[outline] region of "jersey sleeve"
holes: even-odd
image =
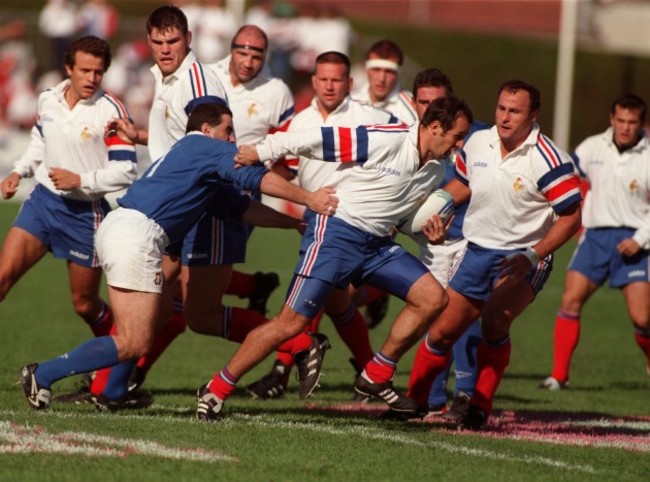
[[[455,178],[459,180],[462,183],[467,186],[469,185],[469,179],[468,175],[466,159],[466,155],[464,150],[458,150],[453,154],[454,158],[455,170]]]
[[[380,133],[395,129],[404,130],[404,126],[358,126],[356,127],[323,127],[293,132],[277,133],[269,136],[257,146],[259,157],[263,161],[289,155],[299,155],[311,159],[328,162],[364,164],[374,154],[384,149]]]
[[[19,160],[14,163],[12,171],[16,173],[22,178],[29,178],[33,177],[36,170],[40,164],[44,161],[45,153],[45,141],[43,133],[41,118],[45,96],[49,95],[49,91],[42,92],[38,99],[37,114],[37,118],[35,123],[31,130],[30,137],[30,142],[27,149],[23,154]]]
[[[286,132],[295,114],[295,110],[293,97],[289,89],[284,82],[279,82],[280,86],[277,99],[274,104],[273,123],[271,124],[269,133],[273,133],[279,131]]]
[[[561,152],[544,136],[540,134],[538,138],[536,148],[544,162],[546,170],[537,181],[537,186],[546,198],[555,212],[560,214],[570,206],[581,201],[582,197],[580,192],[579,177],[575,172],[573,163],[567,155]]]
[[[195,61],[187,73],[189,80],[185,85],[184,99],[182,99],[183,108],[188,117],[196,106],[205,103],[220,103],[224,105],[228,105],[228,101],[226,92],[216,73],[212,70],[203,66],[200,62]]]
[[[104,138],[108,159],[106,167],[80,174],[81,182],[81,189],[89,193],[100,194],[118,191],[127,187],[136,179],[137,171],[135,146],[124,141],[114,133],[110,133]],[[123,118],[128,119],[129,115],[124,105],[115,97],[109,94],[104,94],[102,109],[104,109],[103,118],[107,124],[112,118]]]

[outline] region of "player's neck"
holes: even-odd
[[[77,95],[73,88],[70,86],[68,86],[64,94],[64,97],[68,106],[71,111],[81,99],[81,97]]]

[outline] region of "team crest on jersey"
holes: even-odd
[[[82,142],[86,142],[93,137],[89,130],[88,127],[84,127],[81,133],[81,136]]]
[[[629,185],[630,192],[635,193],[639,188],[639,184],[637,180],[635,179],[631,181]]]
[[[162,274],[161,272],[157,272],[155,276],[154,283],[156,286],[160,286],[162,283]]]
[[[251,117],[258,114],[257,107],[255,103],[251,103],[247,110],[249,117]]]
[[[517,194],[524,190],[524,184],[521,178],[522,177],[517,177],[517,178],[513,184],[513,189],[515,192]]]

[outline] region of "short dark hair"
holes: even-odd
[[[426,127],[430,125],[435,121],[439,121],[444,131],[447,131],[453,127],[455,121],[460,114],[464,115],[470,124],[473,122],[473,114],[467,103],[453,94],[433,100],[427,107],[420,123]]]
[[[69,49],[66,52],[64,59],[65,65],[71,69],[75,66],[75,56],[76,52],[83,52],[102,59],[104,63],[104,72],[107,71],[111,63],[111,53],[109,44],[103,39],[93,36],[84,36],[72,42]]]
[[[173,5],[165,5],[155,9],[149,16],[146,23],[147,34],[151,34],[154,28],[160,31],[166,31],[176,28],[185,36],[188,32],[188,23],[187,18],[183,11],[178,7]]]
[[[504,91],[515,93],[520,90],[523,90],[529,93],[530,101],[530,113],[541,110],[541,93],[535,86],[525,81],[517,79],[509,80],[501,84],[498,91],[497,98]]]
[[[435,68],[429,68],[417,73],[414,82],[412,91],[414,98],[417,98],[417,89],[424,87],[444,87],[448,95],[453,93],[453,87],[451,81],[447,75],[439,69]]]
[[[317,56],[315,61],[315,65],[324,64],[334,64],[345,65],[346,69],[346,73],[349,77],[351,66],[351,62],[347,55],[337,51],[327,51]]]
[[[647,107],[646,103],[644,99],[634,94],[626,94],[619,97],[613,101],[611,108],[611,114],[613,115],[617,106],[623,109],[638,111],[640,112],[640,118],[641,124],[644,124],[645,122],[647,111]]]
[[[398,65],[403,65],[404,56],[403,52],[397,43],[387,39],[383,39],[374,43],[370,48],[367,54],[366,59],[370,58],[370,54],[374,54],[383,59],[398,58]]]
[[[232,112],[227,106],[221,103],[203,103],[196,106],[189,115],[186,128],[186,133],[200,130],[202,124],[207,123],[212,126],[215,126],[221,123],[223,115],[230,115],[232,118]]]

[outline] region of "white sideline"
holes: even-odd
[[[363,427],[337,428],[303,422],[288,422],[264,415],[252,415],[232,414],[219,423],[230,426],[242,422],[252,426],[271,426],[275,428],[283,428],[292,430],[299,429],[346,437],[355,436],[373,440],[387,441],[399,444],[444,450],[453,453],[488,459],[540,465],[573,471],[594,474],[599,472],[591,466],[582,464],[576,464],[546,457],[510,455],[494,451],[482,449],[477,449],[447,442],[428,441],[422,442],[406,435],[397,435],[393,433],[372,427]],[[156,415],[140,414],[128,414],[120,413],[117,418],[131,420],[154,420],[166,423],[180,423],[184,424],[203,423],[192,419]],[[56,412],[49,411],[34,413],[40,417],[49,418],[95,419],[106,414],[86,414],[66,412]],[[12,417],[16,415],[15,411],[0,411],[0,417]],[[177,412],[182,415],[187,413],[187,407],[178,408]],[[228,457],[218,453],[219,457]],[[0,433],[0,442],[3,437]],[[234,460],[231,456],[229,460]]]

